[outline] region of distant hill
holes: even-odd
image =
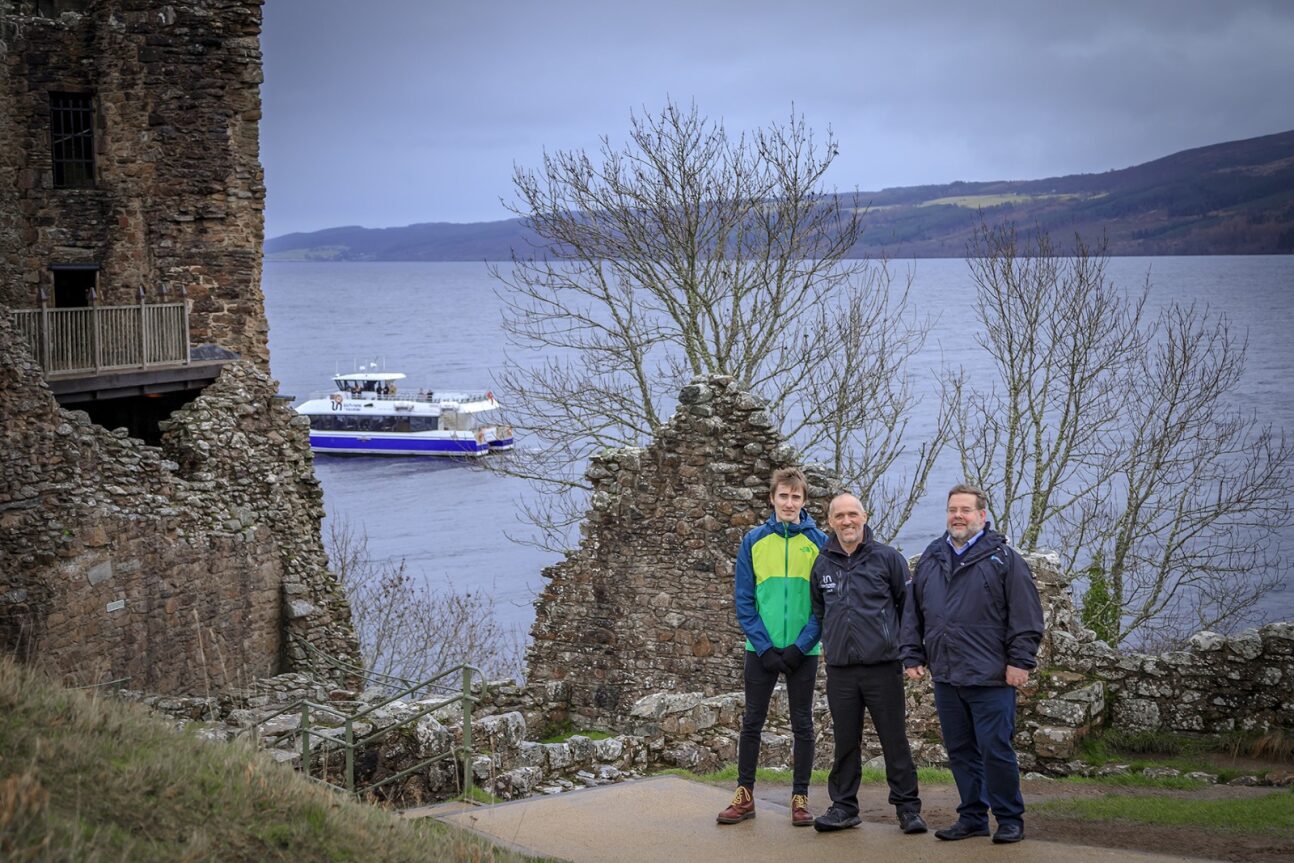
[[[981,212],[990,225],[1009,220],[1024,228],[1042,227],[1058,242],[1077,233],[1092,241],[1107,236],[1111,255],[1270,254],[1294,252],[1294,131],[1186,150],[1145,164],[1098,174],[1080,174],[1039,180],[972,182],[893,188],[860,194],[868,208],[863,239],[852,250],[857,257],[885,255],[896,258],[963,256]],[[284,235],[267,241],[264,249],[269,260],[411,261],[506,260],[513,249],[525,257],[542,243],[519,219],[479,223],[426,223],[397,228],[371,229],[355,226]]]

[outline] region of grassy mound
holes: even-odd
[[[527,859],[494,847],[473,836],[429,820],[403,821],[391,813],[358,803],[312,783],[243,744],[209,743],[170,727],[140,707],[61,688],[40,675],[0,657],[0,861],[265,861],[269,860],[518,861]]]

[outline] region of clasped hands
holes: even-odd
[[[766,673],[793,673],[802,663],[805,655],[794,643],[783,649],[770,648],[758,657]]]
[[[1008,685],[1018,689],[1026,685],[1030,674],[1029,670],[1007,665],[1005,669],[1005,680]],[[907,678],[912,680],[921,679],[925,674],[925,668],[922,664],[904,669],[904,673]]]

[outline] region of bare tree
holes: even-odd
[[[865,498],[872,498],[882,534],[895,533],[919,493],[943,441],[943,424],[917,453],[913,470],[903,481],[883,481],[881,477],[904,452],[902,438],[913,399],[903,365],[923,342],[927,326],[911,317],[906,288],[895,289],[888,270],[845,258],[860,236],[863,209],[856,200],[825,193],[821,183],[838,150],[830,133],[820,145],[801,117],[736,138],[697,112],[670,103],[657,115],[631,116],[628,142],[617,147],[604,137],[597,159],[582,151],[546,153],[541,170],[516,170],[514,209],[545,244],[528,258],[514,254],[510,268],[495,268],[511,350],[498,382],[510,399],[513,425],[527,434],[529,450],[492,466],[533,480],[544,492],[529,513],[546,547],[566,547],[569,528],[580,516],[586,488],[581,472],[589,454],[606,446],[642,445],[665,423],[681,386],[696,374],[731,374],[765,399],[792,441],[810,457],[827,461]]]
[[[1129,299],[1105,278],[1105,248],[1090,249],[1080,240],[1073,256],[1061,256],[1046,235],[1036,234],[1024,249],[1013,225],[991,228],[981,222],[967,258],[977,287],[974,311],[984,330],[976,337],[996,371],[992,379],[969,381],[963,371],[952,377],[948,402],[955,406],[955,427],[964,475],[980,487],[993,490],[990,513],[995,526],[1025,548],[1036,548],[1046,526],[1109,480],[1113,467],[1105,457],[1108,439],[1125,417],[1124,391],[1127,371],[1147,346],[1141,323],[1146,293]]]
[[[1229,331],[1225,317],[1214,317],[1198,307],[1168,306],[1151,335],[1152,345],[1128,371],[1124,423],[1108,442],[1108,459],[1118,468],[1113,480],[1060,518],[1068,544],[1100,553],[1110,599],[1119,605],[1118,642],[1135,632],[1143,645],[1169,647],[1199,628],[1231,632],[1253,621],[1261,599],[1281,584],[1278,531],[1290,523],[1291,470],[1294,456],[1284,436],[1228,403],[1244,372],[1245,343]]]
[[[983,329],[979,339],[997,372],[988,380],[953,374],[946,394],[954,409],[958,447],[966,476],[990,492],[993,522],[1025,548],[1056,543],[1068,568],[1090,570],[1095,585],[1086,618],[1102,621],[1102,633],[1117,643],[1133,637],[1144,644],[1172,645],[1199,627],[1232,630],[1252,621],[1259,600],[1279,582],[1277,535],[1290,521],[1292,453],[1281,435],[1235,409],[1229,400],[1243,373],[1245,345],[1206,310],[1170,304],[1154,323],[1143,318],[1149,284],[1130,296],[1107,280],[1105,248],[1090,249],[1079,238],[1073,256],[1061,256],[1044,234],[1022,246],[1012,225],[993,229],[981,225],[972,248],[971,269],[977,287],[976,312]]]
[[[410,574],[404,562],[394,563],[371,560],[368,554],[367,534],[333,518],[329,523],[326,545],[331,563],[351,605],[365,669],[378,674],[418,682],[463,662],[480,668],[487,677],[520,677],[523,666],[524,648],[521,633],[501,627],[495,616],[495,599],[482,591],[459,591],[448,585],[440,592]]]

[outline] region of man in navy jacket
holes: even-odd
[[[952,840],[989,835],[988,814],[990,807],[998,825],[994,843],[1017,842],[1024,838],[1023,811],[1018,764],[1012,744],[1017,689],[1027,684],[1043,633],[1043,611],[1028,564],[987,523],[987,499],[983,491],[968,485],[957,485],[948,493],[947,532],[927,548],[918,563],[911,586],[911,601],[905,604],[901,642],[906,676],[919,680],[928,668],[934,681],[935,701],[951,769],[960,795],[958,822],[935,833],[939,839]]]

